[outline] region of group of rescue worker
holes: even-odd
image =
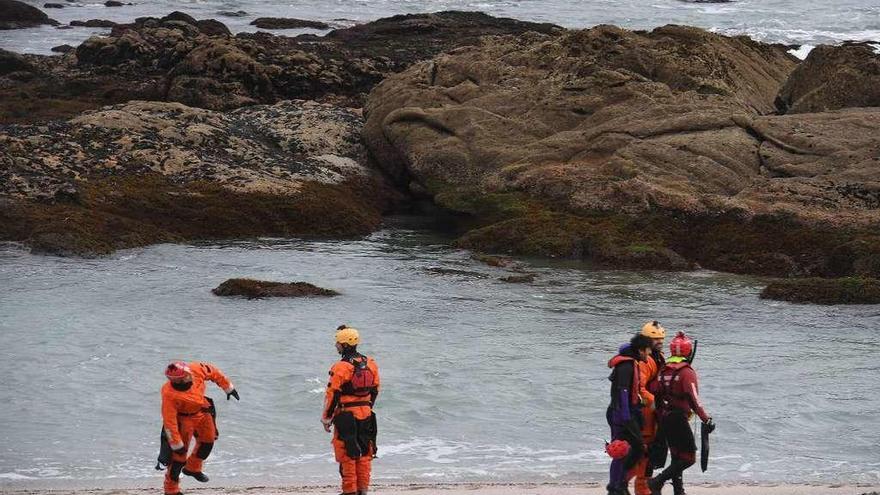
[[[701,403],[698,391],[698,377],[691,365],[695,351],[695,343],[681,331],[670,342],[670,357],[666,358],[663,353],[666,331],[656,320],[644,324],[640,331],[626,344],[622,345],[607,365],[613,370],[608,378],[611,382],[610,401],[606,416],[611,432],[612,442],[605,447],[612,459],[607,488],[608,495],[629,495],[628,484],[634,478],[635,495],[659,495],[665,482],[671,481],[674,495],[684,495],[683,472],[696,462],[696,443],[689,421],[693,413],[698,416],[709,433],[715,428],[714,422]],[[656,476],[652,476],[654,469],[666,466],[667,451],[671,458],[669,466]]]
[[[663,357],[665,330],[656,320],[648,323],[610,360],[611,400],[606,416],[611,429],[612,442],[605,447],[612,459],[608,495],[629,495],[628,484],[634,477],[636,495],[659,495],[665,481],[671,480],[675,495],[684,495],[682,473],[695,462],[696,444],[688,422],[692,411],[711,429],[715,425],[700,403],[696,373],[690,365],[695,344],[681,332],[670,342],[670,358]],[[335,333],[335,347],[341,358],[330,369],[321,418],[324,430],[333,433],[332,444],[342,482],[342,495],[367,495],[370,484],[372,458],[376,455],[377,424],[374,409],[380,387],[379,371],[375,360],[358,352],[359,334],[355,328],[340,324]],[[176,361],[167,366],[165,374],[168,379],[161,389],[163,424],[158,469],[165,469],[164,495],[180,495],[180,474],[189,476],[200,482],[209,481],[202,468],[218,436],[214,403],[205,394],[206,381],[214,381],[231,398],[240,399],[238,391],[220,369],[209,363]],[[670,465],[657,476],[651,477],[654,468],[665,465],[667,447],[672,459]]]
[[[376,453],[376,417],[372,410],[378,396],[380,384],[378,367],[375,360],[359,353],[357,349],[360,340],[359,331],[346,325],[339,325],[335,337],[336,350],[342,358],[330,368],[321,421],[326,432],[333,432],[332,444],[342,481],[343,495],[367,495],[370,483],[372,460]],[[176,361],[167,366],[165,373],[168,380],[161,389],[163,424],[157,470],[165,469],[164,490],[165,495],[180,495],[180,474],[187,475],[200,482],[210,481],[201,468],[208,457],[218,436],[214,403],[205,393],[206,380],[214,382],[227,394],[227,401],[232,397],[240,401],[239,392],[219,368],[210,363]]]

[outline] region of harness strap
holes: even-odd
[[[372,402],[370,401],[353,401],[355,402],[341,403],[339,407],[344,408],[350,407],[371,406],[372,408]]]
[[[202,408],[201,410],[193,413],[178,413],[178,416],[182,416],[187,417],[193,416],[207,412],[210,412],[211,408]]]

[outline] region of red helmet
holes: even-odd
[[[169,364],[166,369],[165,372],[166,377],[170,379],[177,379],[185,377],[191,373],[189,366],[185,362],[181,361],[177,361]]]
[[[684,334],[684,332],[678,332],[677,334],[670,343],[670,352],[672,356],[687,357],[691,355],[693,348],[693,343],[691,339]]]
[[[615,440],[610,443],[606,443],[605,449],[609,456],[613,459],[622,459],[626,457],[629,453],[631,448],[629,443],[623,440]]]

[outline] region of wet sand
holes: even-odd
[[[396,494],[487,495],[602,495],[606,493],[604,487],[598,484],[555,484],[551,483],[531,484],[496,484],[476,483],[472,484],[389,484],[376,486],[370,491],[370,495]],[[762,484],[694,484],[686,487],[689,495],[749,495],[753,494],[772,495],[855,495],[880,494],[880,485]],[[313,495],[338,494],[336,486],[274,486],[208,487],[184,487],[184,493],[235,495]],[[161,490],[161,481],[153,488],[91,489],[49,489],[37,488],[17,489],[0,485],[0,492],[12,495],[155,495]],[[672,492],[668,486],[664,492]]]

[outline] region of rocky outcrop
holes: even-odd
[[[286,283],[262,281],[250,279],[237,278],[227,280],[216,288],[212,289],[212,293],[218,296],[240,296],[252,299],[271,297],[312,297],[317,296],[330,297],[340,295],[337,291],[321,288],[309,283],[303,282]]]
[[[84,21],[74,20],[69,23],[70,26],[79,27],[108,28],[111,28],[117,25],[117,23],[109,20],[95,19],[89,19],[91,20]]]
[[[0,0],[0,30],[19,29],[47,25],[57,26],[59,23],[37,8],[22,2],[15,0]]]
[[[804,303],[828,305],[851,304],[880,304],[880,280],[875,279],[849,278],[827,279],[812,278],[792,280],[781,280],[773,282],[762,291],[760,298],[798,303]]]
[[[821,45],[812,50],[807,57],[791,75],[780,91],[776,104],[781,113],[809,113],[855,107],[880,107],[880,56],[869,43],[846,43],[839,46],[831,46]]]
[[[13,73],[32,73],[35,69],[32,63],[29,62],[25,56],[4,50],[0,49],[0,76],[6,76]]]
[[[353,112],[314,102],[286,102],[270,106],[247,107],[228,114],[193,108],[176,103],[136,102],[85,114],[67,122],[54,122],[44,126],[22,125],[5,126],[0,133],[0,197],[3,201],[0,239],[25,241],[41,251],[65,254],[105,253],[117,248],[170,240],[235,237],[254,235],[347,236],[366,234],[378,226],[380,215],[394,196],[367,162],[366,153],[359,140],[360,116]]]
[[[775,96],[797,64],[784,47],[762,44],[743,37],[723,37],[695,28],[668,26],[644,33],[603,26],[551,37],[534,33],[486,39],[481,45],[456,49],[386,79],[370,94],[364,138],[373,154],[400,185],[446,208],[471,215],[479,226],[459,239],[460,246],[487,251],[591,258],[607,265],[640,268],[681,269],[697,263],[707,268],[782,276],[831,273],[829,254],[838,246],[875,231],[880,222],[880,179],[876,172],[880,133],[864,129],[880,129],[880,109],[851,109],[817,115],[773,116]]]
[[[51,61],[48,57],[31,56],[37,71],[26,81],[0,81],[0,122],[42,121],[61,116],[68,117],[85,109],[137,99],[171,101],[217,110],[225,110],[258,103],[270,103],[286,99],[318,99],[355,107],[362,106],[365,94],[388,74],[400,71],[416,61],[431,57],[447,49],[476,42],[484,29],[490,32],[520,32],[530,29],[553,31],[561,28],[509,20],[499,20],[480,14],[452,12],[399,17],[376,21],[377,29],[370,29],[372,23],[347,30],[335,30],[332,36],[320,37],[311,35],[292,38],[265,33],[242,33],[233,37],[222,23],[212,20],[196,20],[186,14],[176,13],[160,18],[142,18],[131,24],[114,26],[109,37],[93,37],[81,44],[73,56]],[[421,32],[412,28],[418,21],[439,27]],[[399,34],[392,32],[399,23]]]
[[[0,134],[0,164],[0,196],[45,200],[54,197],[57,191],[75,186],[75,182],[93,177],[131,175],[152,172],[166,176],[177,182],[209,181],[237,191],[293,194],[306,180],[337,185],[353,179],[370,179],[373,171],[366,166],[366,153],[359,140],[360,116],[352,111],[307,101],[285,101],[272,106],[247,107],[227,114],[189,107],[177,103],[135,102],[88,113],[66,122],[54,122],[44,126],[16,125],[6,127]]]
[[[262,17],[254,20],[250,24],[262,29],[297,29],[306,28],[323,30],[331,28],[328,24],[318,21],[306,20],[291,18]]]

